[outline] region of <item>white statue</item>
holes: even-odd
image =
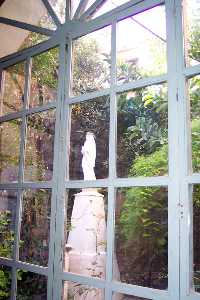
[[[90,132],[87,132],[86,135],[86,139],[81,151],[83,155],[82,162],[82,167],[84,176],[84,180],[96,180],[95,172],[94,171],[96,156],[96,145],[94,137],[94,134]]]

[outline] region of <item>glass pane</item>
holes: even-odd
[[[54,145],[55,123],[55,110],[50,110],[48,111],[39,113],[31,115],[27,118],[27,134],[26,141],[25,162],[25,166],[24,175],[26,181],[48,181],[52,179],[53,169],[53,157]]]
[[[22,270],[18,270],[17,279],[17,300],[46,300],[47,298],[47,277],[45,276],[30,272],[29,272]]]
[[[200,54],[199,50],[200,44],[200,20],[199,16],[200,12],[200,4],[199,0],[184,0],[184,4],[185,8],[184,7],[185,17],[185,27],[184,25],[185,33],[185,43],[186,63],[188,65],[195,65],[200,63]]]
[[[17,119],[15,120],[10,121],[2,123],[1,122],[0,129],[0,181],[3,182],[16,182],[18,179],[19,162],[20,148],[20,130],[21,120]]]
[[[147,287],[161,289],[166,289],[168,284],[168,200],[167,189],[163,187],[137,187],[133,188],[123,188],[117,190],[116,213],[115,221],[116,225],[115,230],[115,236],[116,256],[114,256],[113,267],[114,279],[127,283]]]
[[[37,44],[48,39],[48,37],[40,34],[35,33],[15,27],[3,24],[1,24],[0,29],[0,41],[1,39],[0,57],[2,57],[11,54],[20,50],[25,49],[30,46],[36,45]]]
[[[22,214],[22,219],[20,237],[20,246],[19,257],[21,261],[23,261],[44,266],[47,266],[48,262],[49,241],[50,221],[51,197],[51,192],[48,190],[39,189],[41,190],[28,190],[24,192],[22,204],[23,211]]]
[[[70,158],[69,162],[70,170],[69,179],[86,179],[90,180],[104,178],[108,176],[108,166],[109,144],[109,96],[104,96],[93,100],[75,104],[72,106],[71,117],[71,127],[70,150]]]
[[[14,235],[15,227],[16,208],[17,200],[17,192],[15,191],[10,191],[2,190],[4,191],[0,191],[0,256],[10,258],[13,256]]]
[[[96,17],[95,18],[105,13],[110,11],[115,8],[129,1],[127,0],[114,0],[116,1],[110,0],[106,0],[108,1],[102,1],[103,5],[100,5],[92,17]],[[92,1],[88,1],[91,2],[95,2],[94,0]]]
[[[52,20],[48,13],[46,8],[43,3],[42,0],[34,0],[24,1],[12,0],[10,3],[4,0],[1,6],[1,16],[4,17],[26,23],[39,26],[41,27],[50,28],[52,22],[55,28],[55,25]]]
[[[5,70],[4,71],[2,75],[1,92],[1,108],[0,106],[1,115],[18,111],[23,108],[24,96],[24,86],[25,80],[24,75],[24,69],[25,65],[24,62],[10,67]]]
[[[30,107],[41,106],[53,101],[56,101],[57,97],[58,72],[58,49],[54,48],[37,56],[33,57],[32,62],[31,84],[30,99]]]
[[[199,255],[200,247],[200,231],[199,227],[200,221],[200,185],[193,185],[193,260],[194,272],[193,276],[194,286],[196,292],[200,293],[200,259]]]
[[[65,230],[65,237],[66,245],[64,251],[64,256],[65,260],[64,265],[64,271],[82,275],[95,277],[103,279],[105,278],[106,257],[106,232],[107,210],[107,190],[105,189],[86,188],[81,190],[75,190],[73,189],[68,191],[68,202],[66,207]]]
[[[100,300],[104,300],[104,290],[93,287],[87,285],[83,285],[79,283],[65,281],[63,285],[63,295],[62,299],[65,300],[93,300],[91,299]]]
[[[150,300],[150,299],[138,297],[136,296],[127,295],[118,293],[114,293],[112,299],[113,300]]]
[[[73,76],[72,87],[73,95],[77,95],[98,90],[109,87],[110,77],[110,60],[111,38],[111,27],[107,27],[100,30],[94,32],[78,39],[73,43]]]
[[[193,172],[199,172],[200,170],[200,159],[199,155],[200,149],[200,113],[199,115],[200,109],[200,77],[199,75],[192,78],[188,81],[189,94],[190,102],[190,106],[191,126],[191,130],[192,150],[192,164]]]
[[[119,83],[124,83],[146,77],[158,75],[162,74],[166,72],[166,36],[165,13],[165,6],[159,6],[126,19],[118,23],[117,48],[117,78]]]
[[[167,92],[167,88],[165,84],[161,85],[156,85],[119,94],[118,99],[117,144],[117,174],[119,177],[146,176],[162,176],[168,173],[168,148],[167,144],[168,134],[168,115]]]
[[[10,299],[11,285],[11,279],[12,275],[11,272],[11,268],[10,268],[6,266],[0,265],[0,299],[8,300]]]

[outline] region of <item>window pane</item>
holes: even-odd
[[[18,111],[23,108],[24,96],[24,82],[25,84],[24,71],[25,66],[24,62],[17,64],[8,68],[4,71],[2,75],[1,96],[1,105],[0,110],[1,115]]]
[[[0,29],[0,41],[1,39],[0,57],[1,57],[5,56],[26,48],[37,44],[48,39],[48,37],[40,34],[21,29],[16,27],[3,24],[1,24]]]
[[[25,162],[25,166],[24,175],[26,181],[48,181],[52,179],[53,169],[53,157],[54,145],[55,123],[55,110],[50,110],[48,111],[39,113],[31,115],[27,118],[27,134],[26,141]]]
[[[108,177],[109,132],[109,96],[104,96],[90,101],[86,101],[81,103],[78,103],[72,106],[71,117],[71,127],[70,150],[70,158],[69,163],[70,169],[70,173],[69,175],[70,179],[95,179],[89,175],[84,176],[83,169],[86,174],[86,169],[91,168],[94,172],[97,179]],[[96,160],[95,157],[95,147],[96,149]],[[85,151],[85,154],[82,152]]]
[[[51,197],[51,192],[47,190],[41,190],[28,190],[24,192],[22,206],[23,210],[22,215],[22,220],[20,238],[20,246],[19,257],[21,261],[23,261],[44,266],[47,266],[48,262],[49,241],[50,221]]]
[[[13,256],[14,235],[15,227],[16,208],[17,200],[17,192],[15,191],[10,191],[2,190],[4,191],[0,191],[0,256],[10,258]]]
[[[68,204],[66,210],[66,224],[65,233],[66,245],[64,251],[64,256],[65,260],[64,267],[64,271],[82,275],[95,277],[103,279],[105,278],[106,255],[106,231],[107,209],[107,190],[105,189],[86,188],[81,190],[75,190],[73,189],[68,191]]]
[[[48,13],[46,8],[42,0],[31,0],[23,2],[18,0],[14,0],[10,2],[12,3],[8,3],[4,1],[1,6],[1,16],[4,17],[21,22],[24,22],[29,24],[36,25],[40,27],[44,27],[49,28],[49,23],[52,22],[51,18]],[[50,0],[50,2],[58,2],[58,0],[54,0],[54,1]]]
[[[115,8],[129,1],[127,0],[114,0],[116,1],[110,0],[108,0],[103,2],[104,4],[97,9],[93,17],[95,17],[95,18],[105,13],[110,11]],[[90,1],[93,2],[95,1]]]
[[[20,149],[20,130],[21,120],[19,119],[15,119],[17,120],[12,120],[7,122],[1,123],[0,128],[0,181],[3,182],[14,182],[18,180],[19,161]]]
[[[199,115],[200,109],[200,77],[199,75],[192,78],[188,81],[189,94],[190,102],[190,106],[191,126],[191,130],[192,150],[192,164],[193,172],[196,172],[195,173],[200,171],[200,159],[199,155],[200,149],[200,113]]]
[[[110,27],[107,27],[87,35],[74,41],[73,46],[73,75],[72,90],[74,95],[77,95],[102,89],[102,88],[106,88],[109,86],[110,78],[110,59],[111,37],[111,31]]]
[[[8,300],[10,299],[11,285],[11,268],[10,268],[6,266],[0,265],[0,299]]]
[[[17,284],[17,300],[46,300],[47,298],[47,277],[35,273],[29,272],[22,270],[18,270],[17,279],[18,277]]]
[[[99,300],[104,300],[104,290],[93,287],[87,285],[83,285],[79,283],[65,281],[63,287],[63,300],[79,300],[77,299],[84,300],[88,300],[92,299]]]
[[[167,144],[168,134],[168,126],[167,89],[165,84],[161,85],[157,85],[122,93],[118,95],[117,138],[117,174],[119,177],[146,176],[161,176],[167,174],[168,170],[168,148]]]
[[[200,231],[199,227],[200,221],[200,185],[193,185],[193,259],[194,273],[193,278],[195,291],[199,293],[200,293],[200,259],[199,255],[200,247]]]
[[[64,0],[55,0],[57,1],[53,0],[49,0],[50,3],[55,12],[59,18],[62,24],[63,23],[65,22],[66,3],[68,3]]]
[[[32,62],[32,71],[30,99],[30,107],[41,106],[53,101],[56,101],[57,97],[58,72],[58,50],[59,49],[55,48],[50,50],[39,55],[33,57]]]
[[[113,300],[150,300],[150,299],[138,297],[136,296],[127,295],[118,293],[114,293],[112,299]]]
[[[115,279],[131,284],[160,289],[166,289],[168,284],[168,200],[167,189],[163,187],[137,187],[133,188],[125,188],[117,190],[115,226],[115,236],[116,256],[114,256],[113,269]]]
[[[200,20],[199,16],[200,10],[200,4],[199,0],[184,0],[185,10],[184,8],[185,16],[185,28],[184,26],[185,32],[185,43],[186,63],[188,65],[195,65],[200,63],[200,54],[199,50],[200,44]]]
[[[158,6],[154,8],[141,13],[126,19],[118,23],[117,48],[117,78],[119,83],[123,83],[142,78],[162,74],[166,72],[166,36],[165,13],[165,6]]]

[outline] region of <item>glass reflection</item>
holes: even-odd
[[[35,273],[29,272],[22,270],[17,270],[17,295],[16,299],[19,300],[46,300],[47,298],[47,277]]]
[[[19,257],[21,261],[27,262],[44,266],[47,266],[48,262],[49,241],[50,221],[51,197],[51,192],[47,190],[41,190],[28,190],[24,192],[22,206],[23,206],[22,215],[22,219],[20,237],[20,246]]]
[[[27,118],[27,131],[26,142],[25,161],[25,165],[24,176],[26,181],[48,181],[52,179],[53,171],[53,157],[54,145],[55,123],[55,110],[50,110],[48,111],[39,113],[31,115]]]
[[[11,295],[11,283],[12,277],[11,268],[10,268],[6,266],[0,265],[0,299],[5,300],[9,300]]]
[[[115,219],[116,223],[115,232],[116,257],[114,257],[113,266],[114,279],[127,283],[148,287],[160,289],[166,289],[168,284],[168,202],[167,189],[163,187],[137,187],[133,188],[117,189],[117,198],[116,215]]]
[[[5,70],[4,71],[2,75],[1,89],[0,108],[0,115],[1,115],[18,111],[23,108],[24,96],[24,91],[25,77],[24,79],[25,73],[24,75],[25,63],[23,62],[18,64],[17,64],[10,67]]]
[[[118,95],[117,131],[117,173],[118,177],[151,176],[162,176],[168,173],[168,113],[167,92],[167,88],[165,84],[161,85],[155,85],[144,88],[122,93]]]
[[[96,158],[94,164],[94,172],[97,179],[104,178],[108,176],[108,164],[109,142],[109,99],[110,98],[107,96],[96,98],[94,100],[78,103],[72,106],[71,115],[71,127],[70,146],[69,175],[70,179],[84,179],[83,165],[86,158],[90,165],[93,159],[93,150],[91,151],[94,147],[92,146],[95,142],[96,148]],[[90,138],[87,144],[90,146],[86,146],[86,141],[89,133]],[[88,148],[83,155],[84,147]]]
[[[104,300],[104,290],[103,290],[93,287],[87,285],[83,285],[79,283],[65,281],[63,287],[63,295],[62,299],[65,300],[89,300],[93,299],[98,300]]]
[[[65,233],[66,241],[66,245],[64,251],[65,262],[64,265],[64,271],[82,275],[95,277],[103,279],[105,278],[106,255],[106,232],[107,210],[107,190],[103,189],[87,188],[80,190],[68,190],[68,198],[66,212],[66,229]]]
[[[200,54],[199,50],[200,44],[200,20],[199,16],[200,12],[200,4],[198,0],[185,0],[183,1],[184,7],[184,19],[185,41],[185,51],[186,57],[185,57],[187,66],[188,65],[195,65],[200,63]]]
[[[200,171],[200,159],[199,155],[200,147],[200,119],[199,115],[200,109],[200,77],[199,75],[192,78],[188,81],[189,94],[190,108],[191,128],[191,132],[192,152],[192,166],[193,172],[197,173],[198,172]]]
[[[109,86],[110,78],[110,59],[111,37],[111,30],[109,26],[100,30],[94,32],[76,40],[73,44],[73,76],[72,87],[73,95],[77,95],[102,89],[102,88],[106,88]]]
[[[138,297],[136,296],[127,295],[118,293],[113,293],[113,295],[112,300],[150,300],[150,299]]]
[[[3,182],[16,182],[18,179],[19,164],[20,148],[20,134],[21,120],[19,119],[15,119],[17,120],[12,120],[7,122],[1,123],[0,128],[0,181]]]
[[[31,82],[30,97],[30,107],[41,106],[53,101],[56,101],[57,97],[58,72],[58,50],[59,49],[55,48],[50,50],[39,55],[33,57],[32,62]]]
[[[17,193],[18,192],[14,191],[2,190],[4,191],[0,191],[0,256],[10,258],[13,256],[14,235],[15,227],[16,208],[17,200]]]
[[[124,83],[139,79],[146,77],[164,74],[166,71],[166,36],[165,13],[165,6],[157,6],[157,7],[147,10],[146,11],[128,18],[118,23],[117,40],[117,79],[119,83]],[[131,34],[127,34],[128,31]]]

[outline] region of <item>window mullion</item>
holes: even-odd
[[[23,190],[24,189],[18,188],[17,199],[16,211],[15,230],[15,235],[13,251],[13,258],[15,262],[19,260],[20,235],[21,224],[22,210],[22,204]],[[18,183],[18,187],[22,185],[24,178],[24,159],[25,155],[26,133],[26,116],[24,113],[22,116],[21,132],[20,135],[21,136],[20,145],[20,157],[19,164]],[[25,68],[25,80],[24,95],[23,112],[27,108],[29,97],[31,66],[31,59],[28,58],[26,61]],[[11,299],[14,300],[16,299],[17,287],[17,269],[14,265],[12,268],[12,280],[11,295]]]
[[[62,293],[62,282],[60,278],[60,275],[62,271],[63,263],[63,255],[64,225],[64,221],[65,213],[64,215],[65,195],[66,195],[65,188],[66,168],[66,164],[68,152],[67,152],[68,120],[68,106],[66,106],[65,100],[66,92],[68,95],[68,91],[66,83],[66,77],[69,82],[67,69],[71,68],[71,60],[69,57],[69,50],[66,54],[66,47],[65,40],[63,39],[60,46],[60,52],[59,59],[60,63],[59,74],[59,80],[58,95],[56,117],[56,132],[54,150],[54,172],[53,179],[52,202],[51,231],[51,245],[49,263],[49,274],[51,274],[48,283],[48,299],[61,299]]]
[[[179,125],[182,117],[180,109],[180,102],[183,100],[178,97],[178,92],[182,66],[182,52],[181,37],[178,36],[178,30],[177,26],[180,26],[177,20],[177,13],[179,12],[181,5],[181,0],[170,0],[165,2],[166,8],[166,18],[167,40],[167,50],[168,72],[168,129],[169,151],[169,172],[170,182],[168,188],[168,251],[169,255],[168,266],[168,288],[171,299],[179,299],[180,295],[179,292],[180,280],[179,276],[180,268],[180,260],[179,256],[180,242],[179,234],[180,210],[180,183],[181,177],[180,162],[183,154],[180,145],[180,141],[182,134],[181,130],[184,130]]]
[[[117,25],[115,20],[112,24],[111,47],[111,81],[110,104],[110,118],[109,141],[109,182],[111,183],[108,187],[108,210],[107,233],[107,247],[106,270],[106,278],[107,284],[105,290],[105,300],[112,300],[112,291],[110,285],[112,281],[113,277],[113,266],[114,244],[114,226],[115,204],[115,196],[114,180],[116,177],[116,146],[117,140],[116,142],[117,132],[116,133],[117,125],[117,113],[116,94],[114,89],[116,82],[116,29]]]

